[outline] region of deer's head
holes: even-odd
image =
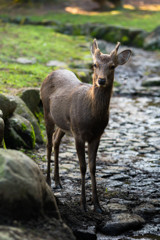
[[[97,86],[98,87],[105,87],[111,85],[112,85],[114,78],[114,73],[115,69],[118,65],[122,65],[126,63],[129,59],[131,55],[131,50],[125,50],[118,54],[118,50],[120,45],[120,43],[118,42],[114,50],[109,54],[105,54],[101,53],[96,40],[95,38],[92,44],[91,50],[93,58],[94,68],[94,73],[93,84]]]

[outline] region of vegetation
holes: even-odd
[[[40,21],[44,22],[48,20],[55,21],[59,21],[58,22],[63,24],[66,23],[70,23],[75,25],[79,24],[92,23],[100,23],[108,25],[120,25],[126,27],[131,27],[136,28],[143,29],[150,32],[158,26],[159,26],[160,12],[154,12],[135,10],[130,10],[124,9],[122,10],[117,10],[105,12],[98,13],[98,12],[93,15],[91,14],[82,15],[78,14],[73,14],[65,12],[59,12],[61,13],[47,11],[49,12],[44,14],[40,14],[33,10],[32,11],[28,11],[24,13],[20,12],[19,13],[15,11],[15,15],[14,13],[10,14],[0,14],[0,18],[7,18],[12,16],[14,18],[22,18],[22,24],[23,22],[23,18],[27,17],[31,20],[36,21]]]
[[[67,63],[68,68],[73,68],[74,61],[91,61],[90,55],[89,42],[92,40],[82,36],[77,37],[73,36],[69,36],[57,33],[50,27],[27,25],[23,25],[23,20],[21,25],[15,25],[7,23],[2,23],[2,20],[0,23],[0,44],[1,48],[0,61],[0,92],[9,92],[15,89],[23,87],[39,87],[45,76],[57,67],[50,67],[46,66],[47,62],[51,60],[58,60]],[[108,25],[119,25],[127,27],[141,28],[147,31],[151,31],[158,26],[160,17],[160,12],[152,12],[133,10],[123,10],[98,13],[94,15],[88,15],[72,14],[64,12],[56,12],[58,13],[47,11],[46,14],[38,13],[36,10],[32,11],[20,11],[18,15],[16,11],[9,15],[7,14],[0,14],[0,17],[6,18],[8,17],[19,18],[23,19],[28,17],[33,21],[45,21],[49,20],[56,21],[63,24],[65,23],[78,24],[84,24],[89,22],[94,23],[100,23]],[[24,57],[28,59],[34,59],[36,63],[30,64],[21,64],[16,60],[20,57]]]
[[[42,81],[46,76],[49,73],[55,68],[51,67],[47,67],[46,63],[51,60],[57,60],[65,62],[69,65],[75,60],[83,60],[85,56],[90,54],[89,50],[89,46],[84,48],[83,45],[86,45],[87,43],[84,37],[76,37],[68,36],[61,34],[55,33],[52,28],[48,28],[40,26],[20,26],[9,24],[0,24],[0,43],[1,47],[0,62],[0,92],[7,92],[12,90],[13,88],[30,87],[40,86]],[[17,58],[24,57],[30,59],[34,58],[37,62],[33,64],[21,64],[17,62]]]

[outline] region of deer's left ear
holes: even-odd
[[[91,52],[93,56],[98,48],[98,44],[96,40],[97,39],[94,39],[91,47]]]
[[[132,53],[132,51],[130,50],[125,50],[123,51],[117,55],[117,65],[122,65],[126,63],[129,59]]]

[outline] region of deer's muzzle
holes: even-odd
[[[104,78],[99,78],[98,80],[98,84],[101,86],[105,85],[106,81],[106,79]]]

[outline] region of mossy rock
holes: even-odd
[[[11,219],[27,219],[35,217],[42,216],[42,214],[46,214],[58,219],[60,218],[59,212],[56,203],[54,196],[51,190],[47,184],[44,177],[36,163],[31,159],[20,151],[12,150],[8,150],[0,149],[0,208],[0,212],[1,218],[3,217]]]
[[[23,117],[29,121],[32,125],[33,126],[36,138],[36,143],[41,143],[39,144],[43,143],[43,140],[40,128],[38,122],[36,118],[30,110],[25,103],[20,97],[16,96],[10,96],[10,99],[14,99],[14,100],[17,104],[17,106],[15,112],[17,114]]]
[[[17,105],[15,101],[13,100],[15,99],[11,99],[5,95],[1,94],[0,95],[0,109],[1,109],[3,113],[3,117],[4,121],[7,117],[11,116],[16,108]]]
[[[138,47],[143,47],[144,46],[144,42],[147,35],[148,34],[144,31],[145,32],[142,31],[141,33],[137,34],[138,35],[134,37],[132,41],[132,44]]]
[[[32,125],[28,120],[21,116],[20,115],[14,114],[13,116],[6,121],[5,134],[5,142],[7,147],[13,149],[17,149],[21,148],[32,149],[35,147],[35,133]]]
[[[40,111],[39,107],[40,101],[40,92],[39,88],[27,88],[22,90],[18,93],[18,94],[21,99],[25,102],[27,106],[34,115],[36,115]]]
[[[0,145],[1,147],[4,135],[4,122],[2,118],[0,116]]]

